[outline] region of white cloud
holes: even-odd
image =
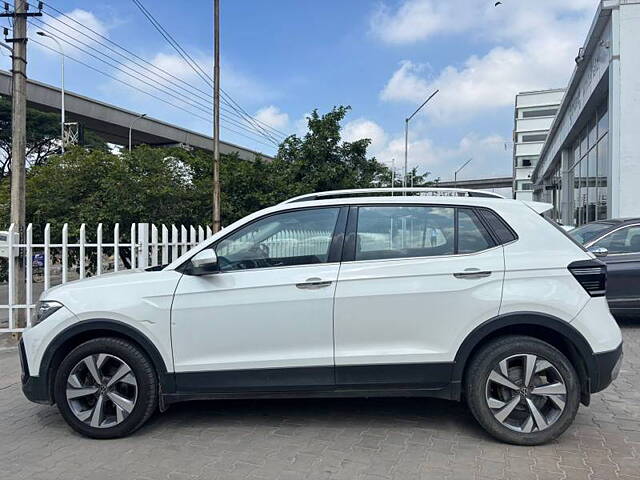
[[[78,31],[86,32],[85,27],[92,30],[101,36],[108,37],[109,27],[92,12],[81,9],[75,9],[70,12],[66,13],[67,18],[61,15],[56,17],[46,17],[44,24],[37,27],[30,27],[29,32],[31,38],[47,46],[44,47],[34,42],[35,47],[42,51],[52,54],[57,54],[58,48],[53,40],[39,36],[36,36],[36,32],[41,30],[61,40],[66,53],[75,56],[87,55],[65,43],[70,42],[76,44],[78,39],[93,48],[96,44],[98,39],[92,34],[87,32],[88,36],[80,35]],[[79,45],[83,49],[87,51],[88,47]]]
[[[371,141],[369,148],[369,151],[374,153],[379,151],[384,147],[387,137],[386,133],[382,127],[373,121],[361,118],[349,122],[344,125],[341,132],[342,139],[347,142],[351,142],[363,139],[370,139]]]
[[[255,113],[254,117],[259,120],[276,129],[283,129],[287,127],[289,123],[289,115],[285,112],[281,112],[276,106],[270,105],[259,110]]]
[[[390,44],[405,44],[423,40],[435,34],[457,32],[468,28],[468,24],[472,17],[467,14],[468,10],[466,4],[463,9],[455,0],[441,1],[419,0],[406,0],[395,12],[385,4],[380,4],[370,19],[370,28],[373,34]]]
[[[408,60],[402,62],[380,93],[380,98],[385,101],[420,102],[435,89],[440,89],[440,93],[426,111],[443,121],[455,121],[471,117],[480,113],[485,114],[493,109],[512,105],[516,94],[520,91],[565,86],[573,67],[573,60],[584,39],[596,5],[593,0],[572,0],[565,2],[542,0],[531,2],[506,1],[498,8],[486,8],[487,1],[470,0],[461,13],[460,21],[448,22],[454,25],[436,30],[424,26],[410,38],[403,38],[402,44],[426,39],[431,35],[458,32],[465,28],[469,35],[479,36],[493,46],[484,54],[470,56],[461,65],[447,65],[434,75],[429,75],[425,66]],[[419,16],[430,8],[439,8],[430,0],[407,0],[395,14],[386,13],[386,21],[400,28],[406,21],[404,15],[410,6],[414,16]],[[391,43],[399,43],[399,37],[388,38],[379,30],[380,38]],[[470,11],[475,18],[472,23],[465,20]],[[412,22],[419,26],[419,18],[412,18]],[[454,2],[441,2],[451,6]]]

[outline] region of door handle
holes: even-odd
[[[492,272],[490,271],[481,271],[478,269],[469,268],[462,272],[458,272],[453,274],[455,278],[464,279],[475,279],[489,277]]]
[[[305,282],[296,284],[296,287],[300,289],[308,289],[308,290],[324,288],[330,286],[332,283],[332,281],[323,281],[319,278],[313,277],[306,280]]]

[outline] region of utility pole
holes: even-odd
[[[214,86],[213,127],[214,157],[213,168],[213,233],[218,232],[221,228],[221,213],[220,172],[220,152],[219,148],[220,122],[220,45],[219,38],[220,34],[219,21],[219,0],[214,0]]]
[[[14,224],[21,243],[25,243],[25,211],[26,197],[25,193],[26,135],[26,88],[27,78],[26,74],[27,56],[27,16],[42,16],[41,11],[29,13],[26,0],[14,0],[14,11],[10,12],[6,10],[0,14],[0,17],[13,17],[13,38],[6,40],[13,45],[12,64],[12,133],[10,215],[10,223]],[[15,256],[11,255],[9,261],[13,261],[13,266],[14,298],[9,300],[16,304],[24,305],[26,301],[26,291],[24,262],[31,259],[25,259],[18,246],[19,254]],[[27,309],[17,309],[19,313],[17,319],[17,327],[25,326],[26,317],[24,313]]]

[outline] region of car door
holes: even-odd
[[[345,251],[334,302],[336,382],[341,385],[399,385],[425,388],[442,386],[449,381],[452,363],[458,346],[467,333],[480,323],[497,315],[499,310],[504,273],[503,247],[497,245],[473,209],[444,206],[409,205],[369,205],[351,209]]]
[[[609,251],[606,256],[599,258],[607,264],[607,297],[610,308],[614,314],[640,315],[640,224],[634,224],[621,227],[609,233],[592,244],[589,248],[605,248]]]
[[[183,275],[176,290],[172,311],[172,337],[177,389],[182,392],[212,392],[244,389],[267,390],[290,388],[314,388],[333,384],[333,300],[339,267],[339,260],[347,211],[338,207],[300,209],[277,213],[259,219],[227,235],[214,246],[218,258],[219,272],[202,276]]]

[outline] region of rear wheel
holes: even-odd
[[[548,442],[563,433],[572,423],[579,407],[580,391],[578,377],[571,362],[553,346],[536,338],[523,336],[505,336],[485,345],[473,358],[466,375],[465,388],[468,405],[477,421],[494,437],[505,442],[521,445],[535,445]]]
[[[156,408],[158,399],[158,389],[156,375],[151,363],[144,353],[134,344],[119,338],[104,337],[90,340],[77,347],[66,356],[61,363],[55,379],[54,394],[59,410],[69,425],[81,434],[94,438],[114,438],[128,435],[140,427],[150,416]]]

